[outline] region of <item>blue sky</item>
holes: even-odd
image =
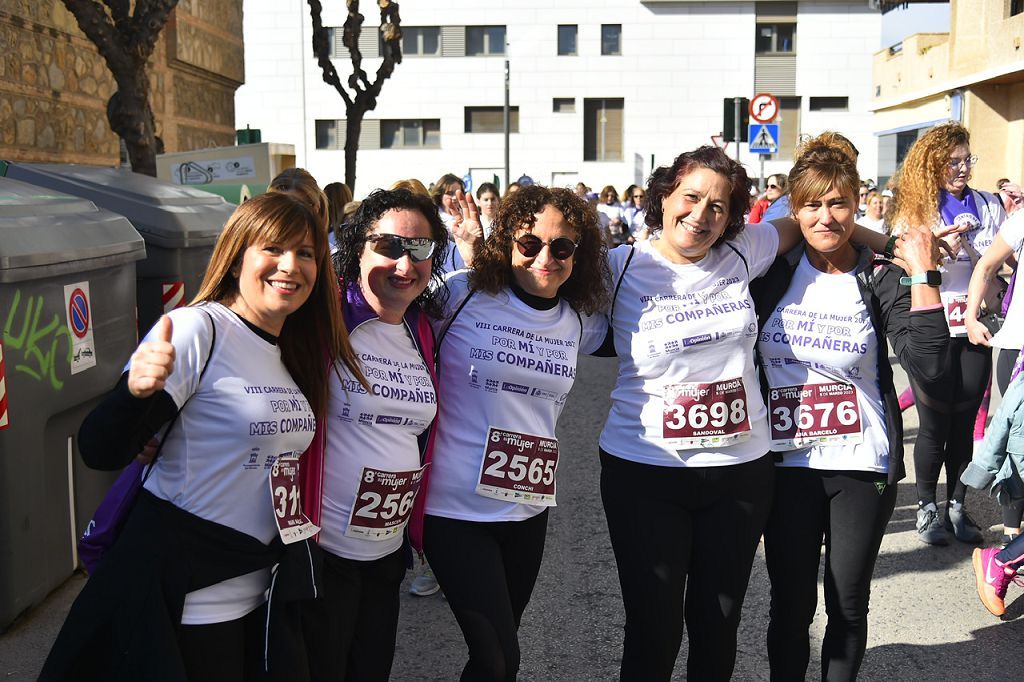
[[[901,41],[907,36],[916,33],[939,32],[948,32],[950,24],[950,5],[947,1],[940,3],[912,3],[905,9],[901,8],[882,15],[881,42],[880,47],[889,47]]]

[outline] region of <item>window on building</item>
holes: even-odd
[[[467,106],[464,111],[465,125],[465,133],[504,133],[504,106]],[[519,133],[519,108],[511,105],[509,113],[509,125],[511,133]]]
[[[755,53],[759,54],[782,53],[790,53],[795,52],[796,23],[756,23]]]
[[[584,99],[584,161],[623,161],[623,142],[624,102],[623,98],[611,99]]]
[[[553,98],[553,107],[552,111],[555,113],[576,113],[576,102],[575,98]]]
[[[1010,0],[1009,16],[1014,16],[1020,14],[1024,11],[1024,0]]]
[[[500,55],[505,54],[506,32],[506,26],[467,26],[466,31],[466,56],[475,56]]]
[[[381,121],[381,148],[387,149],[410,148],[440,148],[440,119],[386,119]]]
[[[809,110],[823,112],[845,112],[849,110],[848,101],[848,97],[809,97]]]
[[[793,158],[800,131],[801,97],[779,97],[779,115],[776,121],[779,125],[779,148],[778,157],[785,159]]]
[[[557,28],[558,31],[557,36],[558,43],[557,48],[557,54],[561,56],[577,55],[577,47],[578,25],[559,25]]]
[[[412,27],[402,26],[402,48],[403,56],[439,56],[441,52],[441,38],[440,27],[436,26],[424,27]]]
[[[621,55],[621,25],[617,24],[606,24],[601,26],[601,55]]]
[[[334,120],[315,120],[315,147],[319,150],[334,150],[343,149],[344,121]]]

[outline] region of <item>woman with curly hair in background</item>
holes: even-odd
[[[532,185],[506,197],[498,209],[489,238],[475,255],[472,269],[448,276],[450,295],[442,321],[436,325],[439,381],[446,388],[439,404],[439,427],[426,500],[424,542],[427,556],[470,649],[462,680],[516,680],[520,659],[517,631],[541,566],[549,507],[556,503],[555,473],[560,453],[554,430],[575,377],[577,354],[599,348],[607,330],[602,312],[608,297],[608,267],[595,211],[572,191]]]
[[[944,370],[945,390],[927,392],[911,377],[921,425],[914,448],[918,508],[916,525],[920,540],[928,544],[946,545],[950,531],[961,542],[980,543],[982,532],[964,510],[966,487],[959,479],[973,456],[973,425],[987,387],[992,366],[991,349],[971,344],[967,337],[966,315],[968,286],[974,266],[992,242],[1005,216],[1002,204],[989,193],[971,189],[968,184],[977,157],[970,153],[970,133],[960,124],[951,122],[933,127],[913,144],[898,174],[895,209],[892,223],[894,235],[903,231],[909,225],[932,225],[935,232],[946,226],[959,226],[959,231],[944,237],[954,255],[942,265],[941,299],[952,338]],[[936,494],[939,472],[945,464],[947,487],[946,519],[938,511]]]

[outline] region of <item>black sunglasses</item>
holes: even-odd
[[[767,188],[774,189],[781,189],[780,185],[768,183]]]
[[[403,237],[398,235],[383,233],[367,235],[367,242],[371,244],[371,248],[374,252],[393,260],[398,260],[407,252],[413,262],[421,262],[431,258],[437,245],[432,239],[425,237]]]
[[[531,258],[537,256],[546,244],[549,248],[551,255],[558,260],[565,260],[571,258],[579,244],[566,237],[562,237],[546,242],[531,234],[526,234],[515,240],[518,250],[524,257]]]

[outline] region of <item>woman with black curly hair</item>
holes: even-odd
[[[577,355],[599,348],[607,330],[601,313],[608,296],[608,268],[595,210],[571,191],[533,185],[507,197],[499,207],[490,236],[474,257],[472,270],[452,274],[447,281],[451,295],[438,331],[439,378],[445,388],[439,416],[439,429],[426,502],[425,549],[431,565],[465,637],[470,656],[461,676],[463,680],[515,680],[520,658],[517,631],[541,566],[549,506],[555,506],[559,445],[555,433],[556,423],[575,378]]]
[[[330,393],[326,417],[318,421],[315,439],[304,457],[303,490],[304,508],[313,523],[322,528],[316,540],[324,552],[324,578],[320,598],[304,603],[301,617],[310,670],[314,680],[387,680],[391,671],[399,614],[399,588],[406,572],[408,552],[403,551],[405,530],[414,512],[432,451],[437,398],[430,318],[441,315],[445,299],[442,265],[448,241],[447,232],[429,198],[404,189],[374,191],[363,200],[351,223],[339,232],[335,265],[341,279],[343,320],[367,385],[337,360],[329,371]],[[420,534],[411,529],[412,547],[421,550]]]

